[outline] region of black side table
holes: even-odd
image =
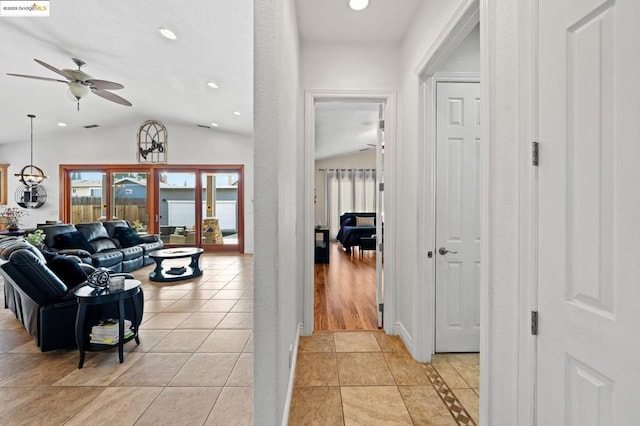
[[[76,341],[80,354],[80,358],[78,368],[82,368],[85,358],[85,351],[97,351],[110,349],[116,346],[118,347],[119,357],[120,364],[124,361],[123,348],[124,344],[134,338],[136,343],[140,344],[138,333],[138,317],[142,315],[142,308],[138,297],[136,297],[141,291],[141,282],[137,280],[126,279],[124,289],[120,291],[116,291],[112,292],[107,289],[96,289],[87,285],[77,289],[74,293],[77,298],[78,306],[76,321]],[[104,304],[117,303],[118,309],[119,331],[119,336],[118,343],[110,344],[102,344],[92,343],[85,341],[87,335],[85,322],[86,310],[89,305],[106,305]],[[124,325],[125,315],[124,302],[129,299],[133,299],[134,318],[131,319],[133,335],[124,340]]]
[[[329,229],[320,227],[321,228],[315,228],[315,264],[329,264]]]

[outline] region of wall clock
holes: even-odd
[[[137,141],[137,146],[138,150],[137,154],[139,163],[167,163],[167,129],[162,123],[152,120],[148,120],[143,123],[138,130]]]

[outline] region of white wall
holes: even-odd
[[[302,84],[304,90],[397,90],[399,56],[397,44],[361,44],[353,45],[307,42],[302,44],[301,53]]]
[[[527,382],[526,376],[533,373],[531,369],[519,375],[518,328],[527,329],[528,309],[520,306],[519,297],[528,297],[524,275],[520,275],[521,261],[519,257],[521,236],[526,239],[527,231],[521,228],[521,219],[527,213],[520,210],[522,193],[520,164],[529,171],[531,166],[521,158],[528,157],[531,142],[521,130],[521,126],[526,126],[530,116],[522,113],[519,107],[530,102],[530,97],[520,98],[520,61],[528,62],[528,58],[521,58],[519,54],[523,27],[519,26],[520,5],[528,7],[529,1],[492,0],[481,13],[481,52],[484,48],[482,69],[484,109],[491,119],[483,121],[483,140],[488,141],[485,161],[488,167],[485,211],[488,231],[485,255],[486,262],[485,293],[481,343],[481,391],[484,401],[480,420],[482,424],[525,424],[518,420],[518,408],[522,409],[521,419],[531,422],[530,410],[534,400],[530,399],[519,407],[518,394],[526,395],[530,390],[518,385]],[[531,15],[523,12],[522,17],[528,23]],[[527,333],[522,333],[524,340],[532,337]],[[530,74],[530,68],[525,68],[525,73]]]
[[[480,54],[479,23],[467,36],[449,57],[445,61],[439,68],[438,72],[480,72]]]
[[[408,349],[416,356],[414,341],[423,313],[423,307],[414,303],[418,281],[419,262],[427,262],[419,257],[418,236],[418,208],[421,195],[418,191],[424,165],[420,160],[419,152],[420,98],[420,80],[416,72],[417,67],[461,2],[461,0],[432,0],[421,4],[403,41],[401,51],[400,89],[398,112],[398,140],[396,178],[396,203],[397,231],[396,250],[397,254],[396,277],[397,284],[396,291],[396,326]]]
[[[43,185],[47,192],[47,202],[42,208],[29,210],[23,226],[33,226],[46,220],[59,220],[59,185],[60,181],[59,164],[82,164],[88,166],[92,164],[137,164],[136,147],[137,130],[141,123],[135,123],[128,126],[113,129],[109,128],[83,129],[79,132],[68,132],[60,131],[55,137],[45,138],[34,138],[34,164],[43,169],[48,178]],[[245,177],[245,198],[244,202],[245,214],[245,252],[253,253],[253,137],[245,136],[194,127],[187,127],[165,123],[168,131],[168,164],[243,164]],[[0,163],[9,163],[9,176],[19,172],[22,167],[29,163],[29,144],[0,144]],[[9,205],[16,206],[13,196],[18,186],[18,180],[10,178],[8,192]]]
[[[275,425],[281,423],[284,415],[290,369],[290,348],[294,345],[299,324],[302,320],[302,260],[304,256],[301,225],[303,218],[303,177],[301,171],[303,162],[302,125],[302,98],[299,84],[298,37],[293,0],[255,0],[254,5],[254,58],[255,202],[255,280],[254,335],[255,350],[254,365],[254,424]]]
[[[325,171],[319,171],[319,169],[354,168],[364,168],[375,169],[376,165],[376,149],[370,149],[365,151],[319,160],[315,162],[315,197],[316,201],[315,206],[315,224],[321,224],[326,226],[328,222],[325,209],[326,204],[325,177]]]

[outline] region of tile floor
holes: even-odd
[[[4,309],[3,291],[0,284],[0,424],[69,425],[110,424],[135,425],[248,425],[252,423],[252,375],[253,353],[252,323],[253,313],[253,257],[246,255],[205,254],[200,258],[204,275],[195,279],[173,283],[155,283],[147,280],[151,265],[133,272],[143,283],[145,300],[143,323],[140,330],[141,345],[126,343],[124,364],[119,364],[116,350],[88,353],[84,368],[77,369],[78,351],[56,351],[41,353],[25,330],[8,309]]]
[[[478,417],[479,393],[479,354],[441,354],[434,356],[431,364],[419,364],[411,358],[399,337],[375,332],[351,332],[317,333],[310,337],[302,337],[299,345],[293,395],[289,417],[289,425],[476,425]]]

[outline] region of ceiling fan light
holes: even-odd
[[[80,83],[74,82],[70,82],[69,84],[68,82],[69,88],[69,89],[75,100],[78,100],[86,96],[89,91],[88,87]]]
[[[369,0],[349,0],[349,6],[352,10],[356,11],[360,11],[365,9],[369,4]]]

